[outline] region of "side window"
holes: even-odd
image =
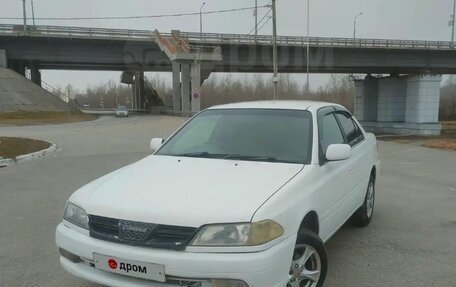
[[[345,141],[341,131],[338,123],[333,113],[331,113],[322,117],[319,123],[319,134],[320,154],[320,158],[323,159],[327,149],[331,144],[343,144]]]
[[[354,146],[363,140],[364,140],[364,138],[363,134],[358,126],[354,121],[349,114],[344,112],[341,112],[336,114],[336,116],[341,126],[345,136],[349,145],[353,147]]]

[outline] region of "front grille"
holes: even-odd
[[[99,239],[119,243],[131,245],[165,249],[182,250],[186,247],[194,236],[198,228],[176,226],[162,225],[132,221],[109,218],[91,215],[89,215],[89,222],[90,236]]]

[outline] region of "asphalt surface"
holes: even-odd
[[[156,116],[123,119],[103,118],[93,122],[72,124],[26,127],[0,127],[0,135],[32,137],[57,143],[61,150],[46,158],[34,160],[0,170],[0,286],[76,286],[93,287],[98,286],[69,275],[58,265],[58,255],[54,240],[55,228],[61,219],[65,202],[74,190],[96,178],[142,158],[148,154],[148,143],[152,137],[166,137],[184,122],[184,118]],[[376,208],[373,221],[369,227],[361,229],[346,225],[327,243],[330,266],[325,286],[446,286],[456,286],[456,153],[388,142],[380,142],[380,148],[383,165],[378,179]]]

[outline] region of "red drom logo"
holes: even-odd
[[[117,263],[114,259],[109,259],[108,262],[108,266],[112,269],[117,269],[118,264]]]

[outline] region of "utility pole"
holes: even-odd
[[[273,70],[274,76],[273,74],[274,94],[274,100],[278,99],[277,98],[278,75],[278,65],[277,44],[277,23],[276,4],[276,0],[272,0],[273,20]]]
[[[203,19],[202,12],[204,5],[205,7],[206,2],[203,2],[203,3],[200,9],[200,38],[201,42],[203,38]]]
[[[310,0],[307,0],[307,50],[306,54],[307,60],[306,59],[307,68],[306,66],[307,74],[306,92],[308,97],[310,94]]]
[[[35,26],[35,20],[34,7],[33,0],[31,0],[31,6],[32,12],[33,26]]]
[[[23,23],[24,33],[28,32],[27,31],[27,23],[26,8],[26,0],[22,0],[23,4],[23,19],[24,25]]]
[[[255,0],[255,42],[258,42],[258,0]]]
[[[454,48],[454,40],[455,26],[456,16],[455,18],[456,14],[456,0],[454,0],[453,10],[452,21],[452,28],[451,43],[451,47]]]

